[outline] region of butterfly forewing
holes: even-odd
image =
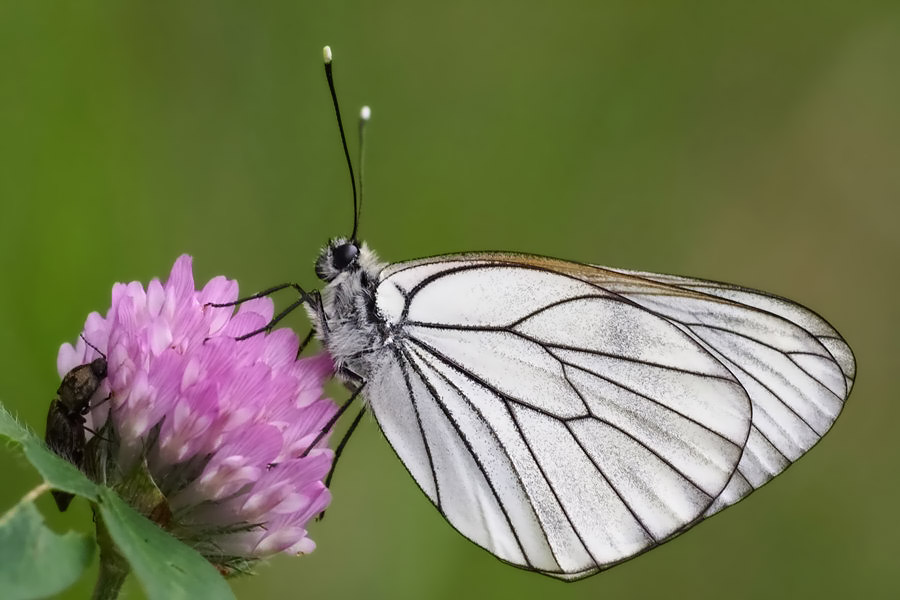
[[[736,502],[786,468],[820,439],[840,412],[854,375],[853,357],[843,340],[824,320],[796,303],[745,288],[679,277],[622,271],[524,255],[467,253],[391,265],[382,272],[376,294],[376,309],[392,333],[393,352],[371,375],[368,399],[385,434],[415,479],[448,520],[467,537],[509,563],[568,579],[591,574],[669,539],[698,520]]]

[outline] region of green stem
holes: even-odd
[[[100,561],[98,577],[91,600],[115,600],[118,596],[122,586],[130,570],[128,563],[119,553],[106,528],[98,510],[94,510],[94,515],[96,526],[96,536],[98,545],[100,549]]]

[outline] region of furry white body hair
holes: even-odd
[[[385,354],[376,351],[392,343],[392,336],[383,318],[378,314],[375,304],[375,290],[379,282],[379,276],[385,265],[366,244],[359,245],[359,255],[353,268],[335,274],[334,278],[321,290],[321,299],[318,305],[305,304],[306,310],[314,325],[317,337],[334,360],[337,377],[349,388],[355,391],[365,382],[376,369],[379,358]],[[319,263],[330,264],[333,242],[322,250]]]

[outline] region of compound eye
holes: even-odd
[[[359,253],[359,249],[354,243],[347,243],[342,245],[335,247],[332,254],[332,264],[335,269],[339,271],[342,271],[355,261]]]

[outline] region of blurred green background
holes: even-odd
[[[325,239],[350,229],[350,195],[337,132],[320,62],[322,44],[333,45],[339,94],[350,123],[362,103],[371,105],[362,235],[389,261],[460,250],[510,249],[604,264],[738,282],[788,296],[819,311],[845,335],[859,359],[859,383],[834,431],[796,467],[744,502],[658,550],[580,583],[568,585],[505,566],[455,533],[422,496],[370,419],[364,422],[340,465],[328,518],[310,528],[319,549],[309,557],[281,557],[233,585],[239,598],[754,598],[900,598],[897,368],[900,360],[900,6],[895,2],[394,2],[157,2],[1,0],[0,16],[0,398],[39,432],[58,381],[54,365],[59,344],[75,339],[88,312],[107,309],[112,282],[164,276],[179,253],[192,253],[199,283],[221,272],[238,279],[247,293],[288,279],[315,286],[311,264]],[[0,508],[6,509],[37,481],[33,472],[6,451],[1,457]],[[90,510],[80,501],[63,517],[46,497],[40,503],[54,527],[90,529]],[[69,598],[86,597],[93,583],[90,573]],[[307,325],[298,313],[289,324],[305,332]],[[132,582],[128,598],[142,597]]]

